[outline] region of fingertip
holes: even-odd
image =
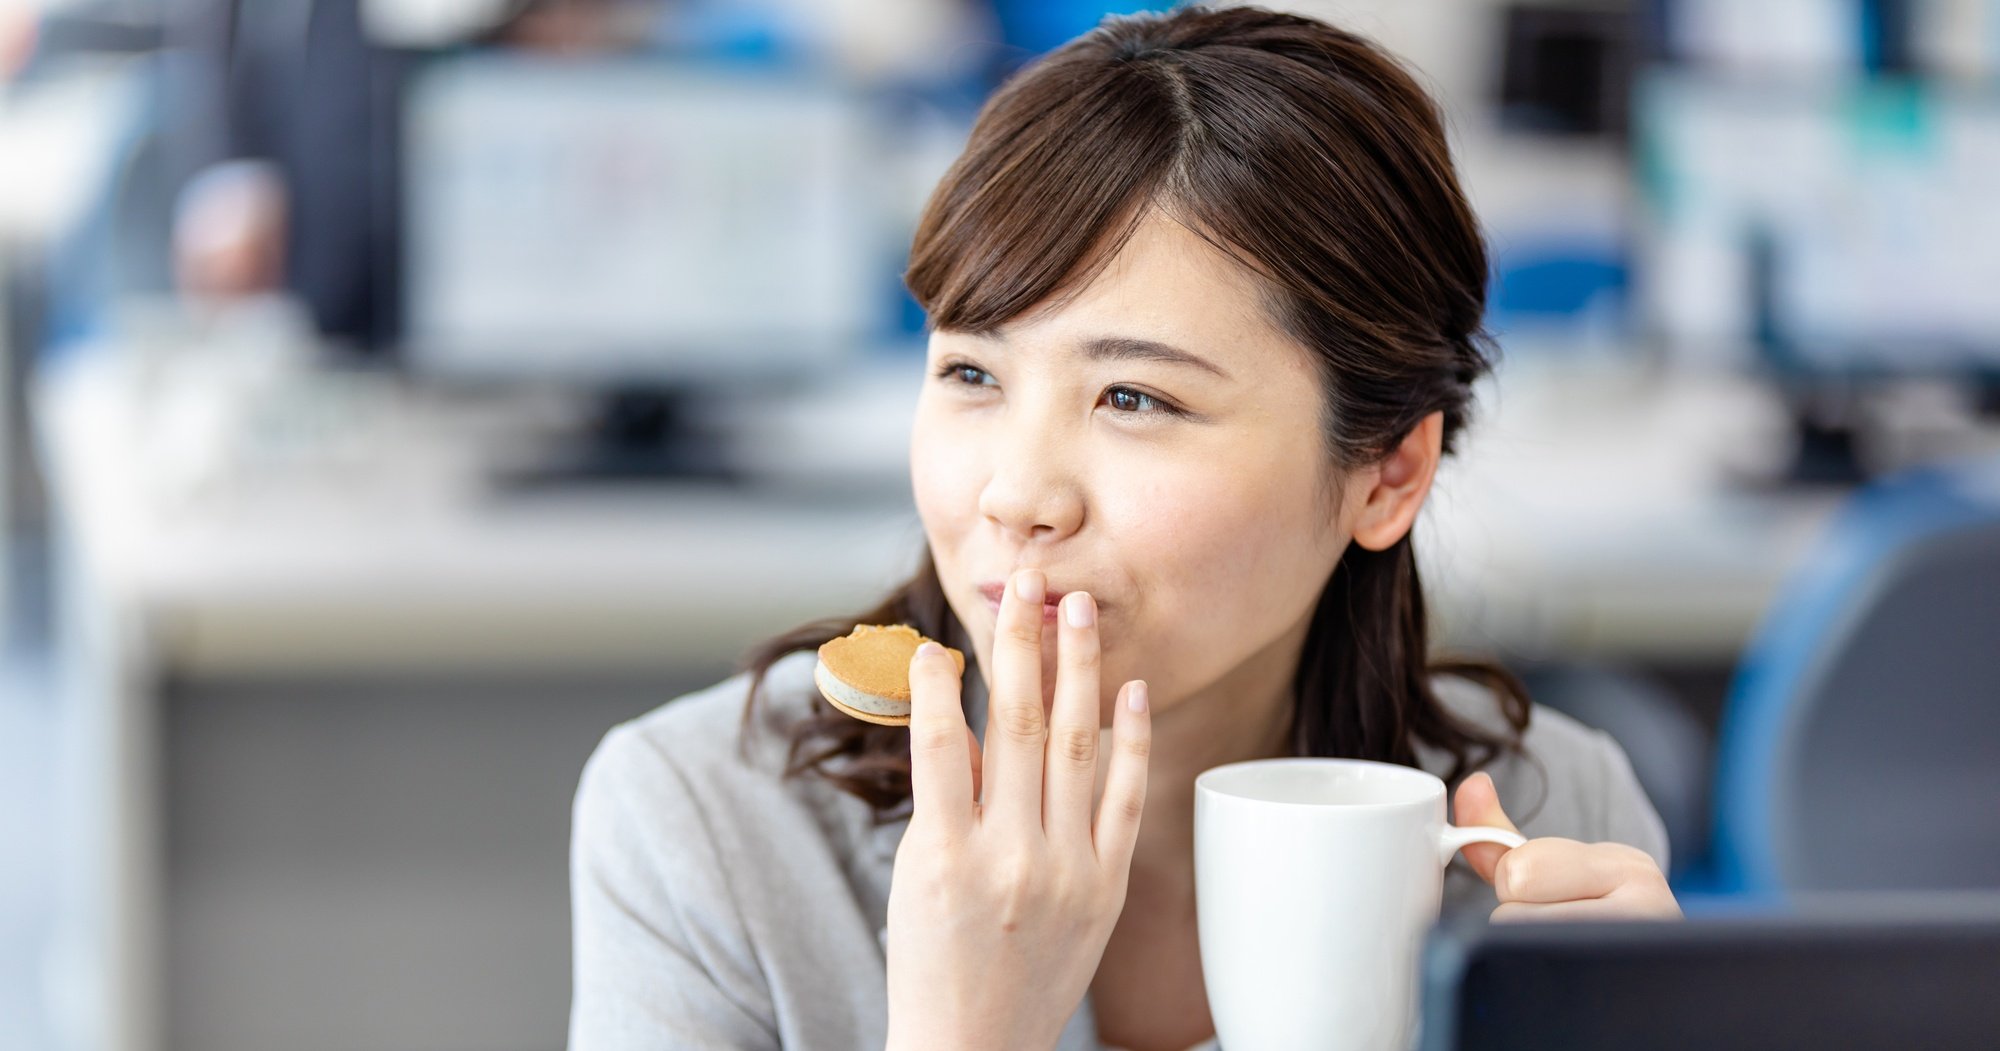
[[[1096,618],[1096,606],[1093,598],[1088,592],[1076,591],[1064,595],[1060,604],[1062,609],[1064,622],[1072,629],[1088,629],[1095,626]]]
[[[1144,680],[1133,680],[1126,685],[1127,706],[1132,713],[1143,715],[1148,713],[1150,709],[1150,703],[1148,685]]]
[[[1030,568],[1019,570],[1014,574],[1013,589],[1016,597],[1025,603],[1039,604],[1043,602],[1046,591],[1046,577],[1038,570]]]
[[[950,653],[940,644],[933,641],[925,641],[912,653],[907,670],[908,696],[913,720],[919,717],[917,713],[933,710],[940,702],[957,702],[962,684],[954,661],[949,659]]]
[[[1482,810],[1490,806],[1498,797],[1490,775],[1482,770],[1467,776],[1460,783],[1454,795],[1458,819],[1463,820],[1467,811]]]
[[[910,676],[913,680],[920,670],[927,668],[934,661],[945,655],[944,647],[935,641],[927,640],[919,645],[911,657],[910,668]]]

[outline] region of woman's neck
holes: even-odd
[[[1147,801],[1132,864],[1132,880],[1168,890],[1184,882],[1191,902],[1193,872],[1194,780],[1201,772],[1225,763],[1289,755],[1294,681],[1309,622],[1307,618],[1210,687],[1153,713],[1153,747],[1149,762]]]

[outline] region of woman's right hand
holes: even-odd
[[[890,1048],[1051,1048],[1087,990],[1124,904],[1130,863],[1144,804],[1151,731],[1145,684],[1135,679],[1119,692],[1102,806],[1094,803],[1100,737],[1100,648],[1094,601],[1084,592],[1066,595],[1056,619],[1058,664],[1053,706],[1044,718],[1042,644],[1045,577],[1037,570],[1015,572],[1002,599],[993,646],[992,689],[983,761],[975,763],[955,664],[941,648],[927,643],[911,661],[913,815],[896,854],[888,910],[887,964]]]

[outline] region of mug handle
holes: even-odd
[[[1519,833],[1495,827],[1481,826],[1448,826],[1442,830],[1439,841],[1439,863],[1441,868],[1448,865],[1453,857],[1462,847],[1476,843],[1496,843],[1512,849],[1521,846],[1527,841]]]

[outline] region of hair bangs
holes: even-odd
[[[927,315],[930,330],[988,332],[1034,309],[1057,307],[1089,285],[1120,251],[1158,194],[1180,152],[1182,132],[1171,93],[1140,66],[1077,60],[1050,59],[1032,76],[1019,76],[988,103],[963,154],[942,179],[918,225],[904,282]]]

